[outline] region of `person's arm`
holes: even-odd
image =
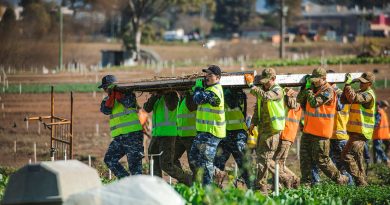
[[[197,105],[194,101],[193,99],[193,95],[191,94],[187,94],[185,100],[186,98],[186,105],[189,111],[191,112],[196,110],[197,109]]]
[[[262,87],[261,86],[257,87],[258,86],[253,86],[250,91],[250,93],[254,95],[258,98],[260,97],[265,101],[275,101],[279,100],[283,98],[283,92],[282,88],[278,87],[273,88],[273,89],[268,91],[264,91]]]
[[[122,104],[123,104],[124,107],[129,108],[135,108],[137,107],[137,103],[135,94],[132,92],[130,93],[125,93],[122,98],[121,97],[118,101]]]
[[[373,96],[367,92],[356,92],[350,85],[346,85],[344,89],[343,96],[344,94],[347,100],[350,104],[360,104],[367,109],[371,107],[373,103],[371,103],[373,100]]]
[[[194,93],[193,101],[194,99],[194,101],[197,105],[206,104],[208,103],[214,107],[216,107],[220,105],[221,101],[219,97],[213,92],[206,90],[205,90],[202,88],[197,88]]]
[[[298,104],[296,96],[286,96],[287,107],[290,109],[295,109],[299,106],[299,102]]]
[[[107,96],[102,100],[100,110],[103,114],[107,115],[111,115],[112,111],[112,108],[106,106],[106,101],[107,101],[109,97]]]
[[[160,97],[159,95],[153,94],[147,101],[143,106],[143,109],[147,112],[149,113],[153,111],[154,104],[155,104]]]
[[[312,92],[314,91],[308,90],[307,95],[307,101],[312,108],[320,107],[321,106],[329,102],[335,97],[332,88],[328,88],[324,90],[317,95],[316,95]]]
[[[257,100],[254,106],[254,112],[252,116],[251,123],[251,124],[256,126],[257,125],[259,124],[258,108],[258,103]]]

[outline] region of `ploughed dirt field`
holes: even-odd
[[[49,154],[50,143],[49,130],[40,125],[40,135],[38,132],[39,128],[37,122],[30,122],[27,129],[26,123],[22,120],[27,116],[42,116],[50,114],[50,93],[38,94],[6,94],[0,93],[0,104],[4,105],[3,110],[0,106],[0,166],[8,166],[19,167],[27,163],[29,159],[33,159],[33,144],[37,143],[37,157],[39,161],[49,160]],[[104,94],[101,91],[94,96],[93,93],[74,93],[74,156],[78,159],[86,159],[90,154],[95,161],[101,161],[108,146],[111,140],[108,123],[108,117],[99,112],[100,104]],[[43,75],[32,75],[26,74],[8,75],[9,83],[73,83],[94,83],[97,77],[98,81],[109,72],[98,72],[98,73],[77,74],[66,73]],[[156,73],[151,70],[136,70],[122,71],[124,70],[110,72],[116,75],[121,82],[127,82],[136,81],[162,75],[167,76],[189,74],[200,70],[200,68],[184,68],[175,70],[167,69],[163,70],[162,73]],[[389,65],[345,65],[341,67],[339,66],[329,67],[337,72],[359,72],[378,69],[377,79],[390,79],[390,70]],[[70,94],[61,94],[55,94],[55,114],[61,117],[70,118]],[[313,67],[282,67],[276,68],[278,73],[311,73]],[[379,89],[376,91],[378,100],[384,99],[390,100],[390,89]],[[248,114],[252,115],[255,98],[248,94]],[[148,93],[144,93],[138,97],[138,102],[141,106],[148,98]],[[240,71],[240,69],[230,68],[222,68],[226,71]],[[293,164],[296,160],[288,160],[289,164]],[[295,155],[291,154],[292,159],[295,159]],[[15,141],[16,143],[16,153],[15,150]]]

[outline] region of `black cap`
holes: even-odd
[[[113,75],[107,75],[103,77],[102,79],[102,83],[99,87],[98,85],[98,88],[106,88],[110,85],[116,82],[117,82],[117,80],[115,76]]]
[[[212,65],[210,66],[206,69],[202,69],[203,72],[210,73],[214,74],[218,76],[221,76],[221,68],[220,70],[219,66],[215,65]]]

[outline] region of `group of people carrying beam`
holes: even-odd
[[[155,158],[154,175],[162,177],[162,171],[181,182],[190,186],[196,179],[205,184],[211,184],[214,180],[215,170],[224,171],[227,160],[232,154],[240,171],[240,175],[247,187],[268,193],[270,187],[267,181],[269,172],[274,172],[276,162],[280,165],[280,181],[287,188],[296,187],[300,184],[311,185],[316,182],[316,172],[320,170],[333,181],[339,184],[354,183],[359,186],[367,185],[364,163],[363,151],[367,140],[371,139],[374,134],[376,106],[376,96],[372,88],[375,76],[368,71],[356,79],[352,79],[351,75],[347,74],[343,90],[325,80],[327,71],[321,67],[314,69],[311,75],[305,77],[306,82],[299,91],[289,88],[283,88],[276,83],[276,71],[269,67],[262,71],[259,86],[254,85],[254,75],[245,74],[245,80],[251,92],[256,98],[252,120],[248,123],[246,119],[247,111],[247,96],[241,88],[228,87],[224,88],[220,85],[221,70],[216,64],[202,70],[205,74],[204,78],[197,79],[195,85],[187,91],[174,91],[154,92],[143,106],[144,111],[152,113],[152,138],[148,150],[149,154],[163,154]],[[119,178],[142,173],[143,143],[143,130],[137,114],[139,109],[135,95],[132,91],[121,92],[116,90],[116,76],[108,75],[103,77],[101,86],[107,94],[101,104],[101,112],[110,116],[110,128],[113,139],[104,158],[106,165]],[[300,158],[301,179],[284,165],[290,148],[294,142],[299,129],[302,130]],[[256,155],[257,174],[253,175],[252,162],[247,144],[248,137],[256,128],[258,132],[257,145],[255,149]],[[184,169],[179,160],[186,151],[191,172]],[[129,172],[118,162],[126,154],[129,167]],[[356,91],[350,85],[360,82],[360,89]],[[380,134],[388,136],[388,128],[384,128]],[[382,128],[387,125],[382,123]]]

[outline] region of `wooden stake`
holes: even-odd
[[[91,155],[88,155],[88,164],[91,168]]]
[[[33,146],[34,152],[34,163],[38,162],[37,161],[37,152],[36,147],[36,143],[35,141]]]
[[[96,136],[99,136],[99,125],[100,124],[96,123],[95,128],[96,134],[95,132]]]

